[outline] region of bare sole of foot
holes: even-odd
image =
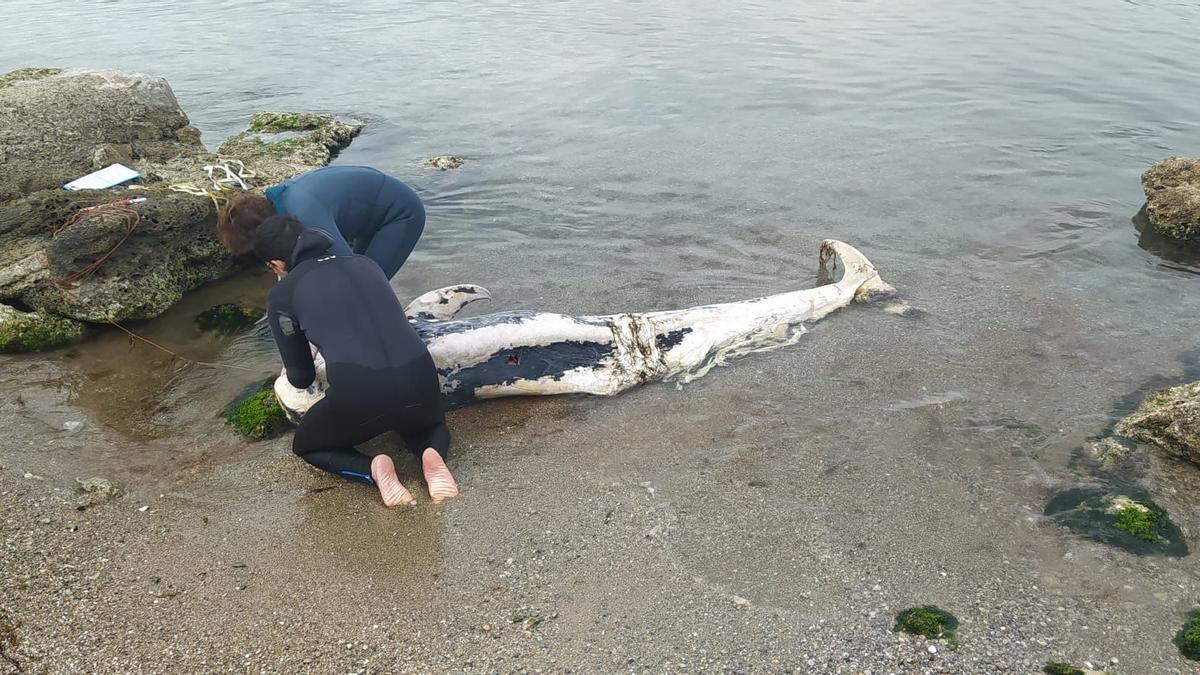
[[[439,502],[458,495],[458,490],[455,480],[439,454],[432,448],[427,448],[422,455],[422,464],[424,476],[427,483],[430,495],[434,502]]]
[[[393,460],[389,456],[380,454],[374,457],[371,464],[371,474],[376,486],[385,505],[391,507],[402,505],[415,505],[415,500],[409,492],[400,482],[396,473]]]

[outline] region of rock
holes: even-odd
[[[433,167],[444,171],[458,168],[462,166],[465,160],[460,157],[452,155],[441,155],[430,158],[424,162],[425,166]]]
[[[6,305],[0,304],[0,353],[19,353],[43,351],[71,343],[81,338],[84,333],[83,324],[73,320],[38,312],[22,312]]]
[[[107,499],[119,497],[122,493],[121,489],[109,480],[101,477],[86,478],[88,479],[77,478],[76,481],[79,485],[82,491]]]
[[[0,310],[0,326],[19,318],[22,326],[60,316],[90,323],[152,318],[162,313],[192,288],[230,274],[241,266],[220,247],[214,229],[216,207],[212,198],[170,190],[170,185],[181,182],[213,190],[204,167],[219,163],[218,155],[207,152],[164,78],[110,71],[27,69],[0,76],[0,251],[0,301],[36,310],[33,317]],[[327,163],[362,130],[362,124],[341,122],[329,116],[298,113],[260,113],[251,118],[251,129],[222,144],[220,160],[242,160],[257,190]],[[142,184],[103,190],[68,192],[60,188],[66,182],[116,161],[128,164],[143,174]],[[80,325],[60,321],[52,323],[58,344],[83,335]],[[0,352],[46,348],[44,341],[11,340],[7,348],[0,336]]]
[[[1102,470],[1110,470],[1115,466],[1128,459],[1132,449],[1122,443],[1120,439],[1108,436],[1090,441],[1084,447],[1089,459],[1097,463]]]
[[[104,166],[110,158],[128,158],[139,171],[147,164],[184,155],[194,156],[207,153],[165,79],[141,74],[99,70],[69,70],[43,68],[14,71],[0,77],[0,155],[6,167],[0,174],[0,203],[38,190],[54,188]]]
[[[1177,156],[1160,160],[1144,173],[1141,180],[1147,199],[1147,214],[1151,223],[1159,233],[1174,240],[1200,244],[1200,157],[1185,157]]]
[[[109,202],[127,190],[70,192],[59,189],[40,191],[0,209],[0,299],[13,299],[42,312],[89,322],[101,322],[152,318],[162,313],[191,289],[235,271],[239,266],[216,239],[213,226],[215,211],[210,199],[161,189],[145,191],[147,201],[127,206],[141,216],[132,235],[122,243],[127,231],[124,215],[100,208],[86,213],[57,236],[47,236],[81,209]],[[111,256],[93,273],[77,279],[72,278],[111,250]]]
[[[1116,426],[1116,432],[1138,442],[1156,446],[1174,456],[1200,464],[1200,381],[1159,391],[1151,396],[1133,413],[1120,421]]]

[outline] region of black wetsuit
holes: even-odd
[[[389,278],[393,277],[410,255],[423,231],[426,215],[420,197],[404,183],[370,167],[345,165],[335,165],[321,168],[302,174],[284,183],[268,188],[265,193],[272,203],[277,214],[295,216],[306,228],[319,229],[330,235],[335,252],[340,254],[359,253],[375,261]]]
[[[269,321],[291,385],[307,389],[316,379],[310,343],[316,345],[325,359],[329,386],[324,397],[303,416],[293,440],[293,452],[319,469],[371,483],[370,458],[353,447],[390,430],[398,431],[411,451],[418,454],[431,446],[444,457],[450,441],[444,421],[438,374],[427,349],[411,325],[380,267],[364,256],[334,254],[331,239],[320,230],[306,230],[300,235],[289,266],[289,274],[271,290],[268,299]]]

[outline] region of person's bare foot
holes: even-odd
[[[422,465],[425,479],[427,483],[430,495],[434,502],[439,502],[445,499],[452,498],[458,494],[458,489],[455,480],[439,454],[432,448],[427,448],[422,455]]]
[[[371,463],[371,475],[385,505],[391,507],[402,505],[414,505],[416,501],[399,480],[396,473],[393,460],[387,454],[381,454],[374,457]]]

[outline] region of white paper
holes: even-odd
[[[140,173],[121,164],[113,164],[105,168],[89,174],[66,184],[64,188],[70,190],[95,189],[103,189],[117,185],[139,177]]]

